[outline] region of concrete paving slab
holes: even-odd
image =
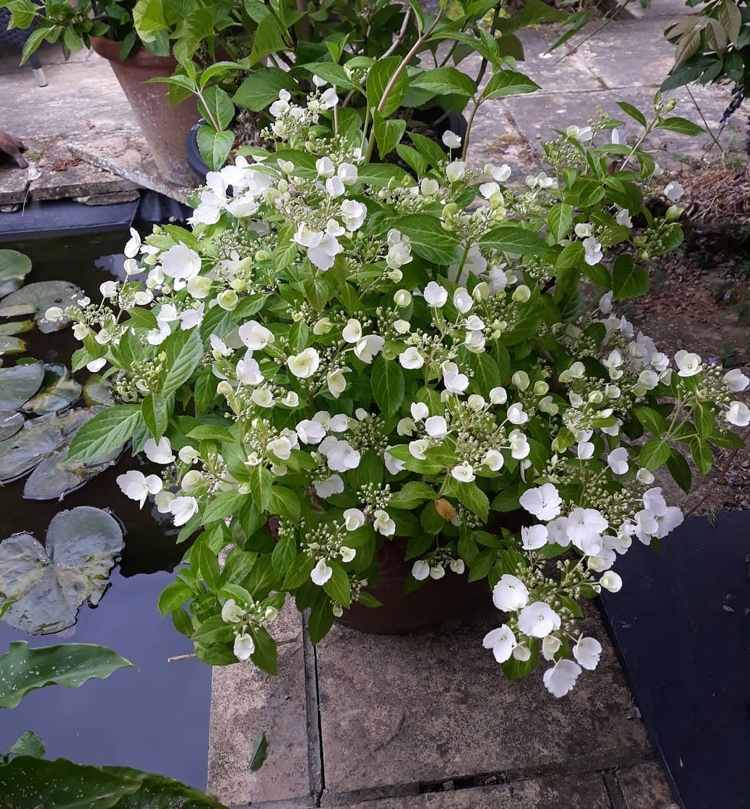
[[[669,783],[660,765],[654,762],[645,762],[635,766],[619,770],[616,775],[623,797],[625,809],[680,809],[674,798]]]
[[[27,191],[30,180],[28,169],[22,169],[6,163],[0,169],[0,207],[8,207],[22,204],[27,196]]]
[[[484,773],[515,773],[562,765],[590,770],[640,758],[648,748],[644,729],[639,720],[631,719],[631,698],[599,618],[591,617],[589,629],[604,643],[604,653],[597,674],[582,678],[576,690],[563,700],[555,700],[545,691],[539,673],[517,683],[505,680],[493,658],[481,646],[481,639],[490,628],[498,625],[498,612],[491,609],[470,622],[425,634],[400,637],[365,635],[337,625],[318,648],[321,729],[326,789],[331,792],[435,781]]]
[[[279,644],[279,674],[274,677],[264,674],[249,663],[213,668],[209,744],[208,791],[228,806],[243,806],[251,802],[284,801],[309,798],[311,791],[308,757],[306,699],[302,624],[300,615],[291,605],[282,611],[274,626],[273,633]],[[264,732],[268,741],[268,758],[257,772],[250,772],[249,763],[257,740]]]

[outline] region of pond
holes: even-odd
[[[176,545],[174,529],[160,527],[148,510],[125,497],[115,483],[116,476],[135,464],[125,457],[62,500],[30,500],[23,497],[26,477],[0,488],[0,540],[24,531],[43,543],[49,523],[59,511],[86,505],[109,510],[123,526],[125,545],[98,606],[82,605],[75,625],[58,633],[32,636],[0,620],[0,650],[5,651],[12,640],[28,640],[33,648],[63,642],[95,643],[107,646],[134,663],[134,668],[120,670],[106,680],[92,680],[80,689],[47,688],[30,693],[15,710],[0,712],[0,751],[6,750],[24,730],[32,730],[44,740],[50,758],[63,757],[86,763],[130,766],[171,776],[196,787],[205,788],[211,669],[189,657],[169,663],[169,659],[192,653],[192,644],[174,629],[170,619],[160,616],[156,604],[161,589],[173,578],[169,573],[179,562],[186,547]],[[70,280],[96,300],[100,284],[122,267],[121,251],[128,233],[121,232],[3,244],[30,256],[34,268],[25,281]],[[49,363],[67,363],[76,345],[69,329],[45,335],[35,331],[23,335],[27,348],[26,354]],[[83,382],[89,374],[84,370],[75,376]]]

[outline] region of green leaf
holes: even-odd
[[[532,93],[541,88],[531,79],[522,73],[510,70],[500,70],[495,72],[488,82],[483,92],[483,96],[484,100],[501,98],[514,95]]]
[[[334,619],[331,601],[326,597],[321,597],[316,600],[311,609],[310,613],[308,626],[311,642],[315,644],[319,643],[332,627]]]
[[[436,494],[433,488],[427,484],[420,481],[409,481],[397,492],[392,496],[388,504],[392,507],[398,509],[412,510],[425,501],[431,501],[436,499]]]
[[[292,566],[297,556],[297,548],[295,540],[291,535],[287,534],[277,542],[272,553],[271,559],[273,567],[277,574],[283,577]]]
[[[332,572],[331,578],[324,584],[324,590],[333,601],[345,607],[349,606],[351,602],[351,584],[348,575],[342,566],[337,562],[331,560],[330,565]]]
[[[271,496],[270,511],[277,515],[293,521],[300,520],[302,505],[299,495],[291,489],[274,483],[271,490]]]
[[[100,460],[112,455],[128,441],[142,421],[141,411],[139,405],[114,405],[99,413],[80,428],[75,435],[71,443],[68,457],[84,463]]]
[[[93,678],[105,679],[116,670],[134,665],[106,647],[90,644],[63,644],[31,649],[25,641],[15,641],[10,643],[9,651],[0,656],[0,708],[15,708],[29,691],[51,685],[58,685],[69,688],[76,688]],[[7,799],[8,793],[0,788],[0,793]]]
[[[163,589],[159,596],[158,603],[158,609],[162,615],[168,615],[181,607],[192,595],[192,590],[186,583],[178,579],[175,579]]]
[[[623,101],[618,101],[617,104],[623,112],[643,126],[647,126],[647,120],[643,113],[630,103]]]
[[[514,255],[529,257],[545,257],[550,254],[551,248],[538,234],[528,229],[516,226],[504,225],[491,229],[480,241],[481,246]]]
[[[286,31],[279,23],[274,15],[264,9],[266,13],[259,23],[256,32],[251,53],[248,59],[251,64],[256,64],[269,54],[287,49]]]
[[[168,424],[168,411],[166,402],[162,397],[157,394],[149,394],[143,401],[141,407],[143,418],[146,425],[153,438],[157,440],[163,436],[166,431]]]
[[[249,762],[249,767],[252,772],[258,771],[263,765],[267,757],[268,749],[268,741],[265,733],[262,733],[255,742],[254,750]]]
[[[427,214],[411,214],[392,221],[391,224],[410,239],[413,252],[427,261],[444,266],[449,265],[454,259],[458,244],[454,238],[443,229],[438,218]]]
[[[442,164],[446,159],[446,155],[442,148],[434,141],[423,135],[413,132],[409,132],[409,137],[417,149],[420,153],[430,165],[436,167]]]
[[[672,448],[670,457],[667,462],[667,467],[672,477],[675,481],[686,493],[690,492],[692,485],[692,473],[689,465],[683,455],[673,448]]]
[[[657,124],[656,129],[662,129],[689,136],[694,136],[704,134],[706,130],[688,119],[680,117],[669,117],[661,121]]]
[[[265,109],[278,98],[280,92],[283,88],[292,91],[296,89],[295,82],[288,72],[275,68],[261,68],[249,74],[236,91],[233,97],[234,103],[238,106],[254,112],[259,112]]]
[[[489,510],[489,501],[487,496],[481,488],[474,483],[457,483],[453,489],[456,496],[462,504],[479,516],[482,521],[487,521]]]
[[[163,344],[167,354],[166,369],[161,386],[161,395],[166,396],[176,391],[184,383],[188,381],[202,360],[203,354],[203,343],[198,329],[193,329],[189,331],[177,331]]]
[[[386,97],[384,98],[385,91],[402,60],[401,56],[393,55],[377,60],[370,69],[367,76],[366,87],[367,100],[371,109],[380,111],[385,117],[390,117],[400,106],[406,94],[409,82],[406,71],[402,71],[398,78],[391,86]]]
[[[414,172],[419,178],[426,173],[428,168],[428,163],[420,152],[413,148],[405,144],[397,144],[396,151],[398,155]]]
[[[648,441],[641,449],[639,456],[639,463],[646,468],[652,471],[656,470],[667,462],[671,455],[671,449],[665,438],[655,438]]]
[[[138,0],[132,10],[133,25],[135,29],[142,41],[147,43],[155,40],[158,33],[166,30],[168,26],[165,17],[164,9],[162,0]]]
[[[647,293],[649,286],[649,276],[646,269],[636,266],[631,256],[623,254],[617,257],[614,264],[612,274],[612,286],[616,300],[621,300],[638,297]]]
[[[454,94],[472,97],[476,90],[475,82],[466,74],[453,67],[441,67],[419,73],[411,79],[410,86],[423,89],[435,95],[450,95]]]
[[[406,129],[406,121],[402,119],[388,120],[384,119],[380,113],[374,112],[375,120],[374,128],[379,157],[383,159],[398,145]]]
[[[198,127],[197,136],[197,144],[202,159],[211,170],[218,170],[224,165],[234,144],[235,136],[234,131],[218,131],[208,124],[204,124]]]
[[[255,644],[255,651],[251,658],[255,665],[264,671],[271,674],[276,674],[278,670],[278,652],[276,643],[263,626],[252,630],[251,631]]]
[[[209,86],[203,93],[198,105],[199,112],[210,124],[220,130],[225,130],[229,125],[234,117],[235,109],[232,100],[226,91],[217,86]]]
[[[17,809],[106,809],[226,809],[222,804],[198,791],[167,777],[124,767],[100,767],[77,764],[64,759],[48,760],[26,756],[19,756],[0,768],[0,794],[5,805]]]
[[[343,66],[331,62],[313,62],[300,65],[300,68],[306,70],[315,75],[321,78],[338,88],[349,91],[356,89]]]
[[[397,361],[385,359],[381,354],[376,359],[373,364],[371,379],[371,387],[373,395],[382,413],[386,416],[391,416],[397,413],[403,401],[405,392],[405,380],[403,370]]]
[[[27,756],[35,758],[44,758],[46,750],[42,741],[37,735],[30,731],[26,731],[19,737],[9,749],[5,756],[0,756],[0,764],[7,763],[13,759],[20,756]]]
[[[547,220],[551,232],[556,242],[559,242],[567,236],[571,229],[573,224],[573,217],[574,209],[572,205],[565,203],[559,203],[551,208]]]
[[[668,426],[665,418],[658,411],[646,406],[637,406],[632,410],[635,416],[645,429],[658,436],[662,435],[667,432]]]

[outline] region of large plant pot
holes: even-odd
[[[151,78],[171,75],[177,64],[172,57],[157,56],[142,48],[134,52],[125,60],[120,59],[119,52],[120,44],[106,38],[92,37],[91,43],[94,50],[108,60],[133,110],[150,148],[159,171],[166,180],[177,185],[192,186],[196,184],[197,178],[187,165],[186,138],[191,127],[199,118],[195,101],[192,97],[177,104],[170,104],[167,85],[145,83]]]

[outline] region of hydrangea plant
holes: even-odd
[[[616,122],[605,119],[568,130],[545,148],[551,168],[515,184],[506,164],[472,168],[460,157],[460,137],[447,132],[443,146],[421,137],[413,142],[426,169],[417,177],[398,166],[366,162],[366,133],[354,128],[336,131],[336,93],[320,88],[300,107],[286,92],[270,107],[274,123],[263,133],[270,148],[208,176],[188,229],[166,224],[142,241],[135,230],[125,249],[127,281],[102,285],[103,300],[47,312],[47,318],[69,317],[82,344],[73,361],[107,376],[117,401],[78,431],[70,452],[87,462],[129,443],[160,471],[129,470],[117,480],[125,495],[143,504],[148,498],[180,528],[178,541],[195,538],[175,581],[161,594],[160,607],[193,642],[199,657],[215,665],[250,659],[268,672],[277,668],[272,623],[288,596],[310,613],[310,632],[316,642],[353,602],[378,608],[369,586],[377,579],[379,546],[399,541],[411,566],[408,589],[451,574],[486,581],[499,621],[483,642],[511,678],[544,666],[544,684],[556,697],[568,693],[583,670],[596,668],[602,645],[578,629],[582,600],[622,586],[615,562],[635,542],[658,542],[683,521],[682,512],[666,502],[654,474],[663,467],[687,490],[692,476],[686,454],[706,474],[716,449],[738,444],[730,426],[750,423],[750,409],[737,397],[749,380],[682,350],[670,359],[612,308],[648,290],[646,259],[657,257],[681,242],[679,185],[664,189],[670,205],[663,218],[651,214],[640,188],[658,169],[645,152],[610,135]],[[508,514],[522,513],[521,532],[506,528]]]

